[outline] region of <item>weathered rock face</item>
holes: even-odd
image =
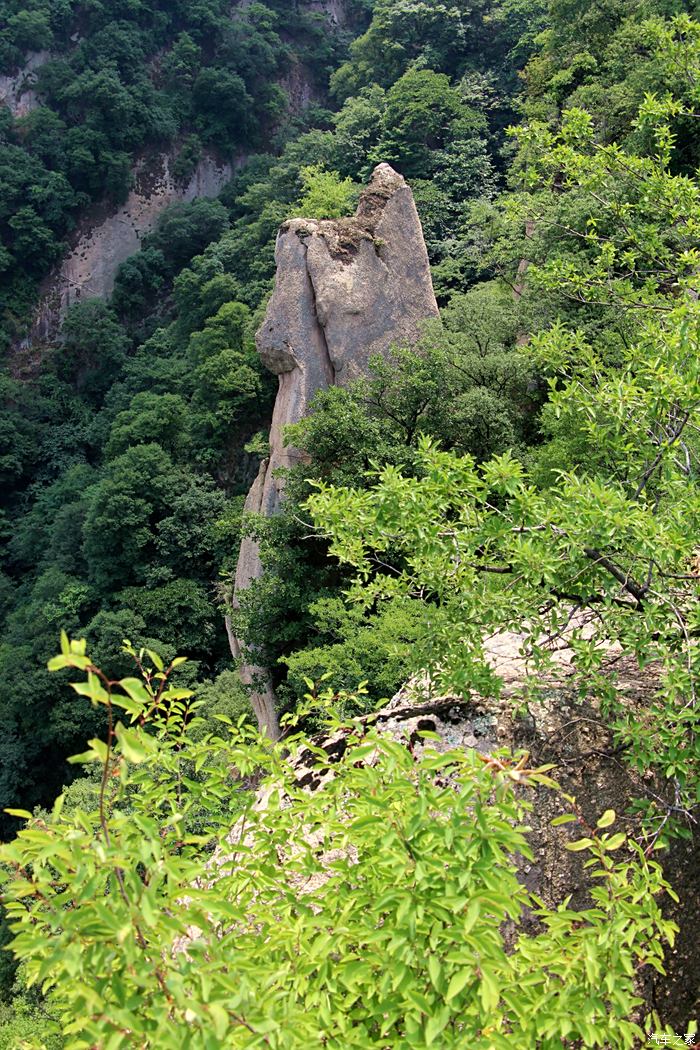
[[[15,119],[24,117],[40,104],[35,90],[36,76],[37,70],[48,61],[51,56],[49,51],[37,51],[27,54],[23,67],[16,74],[0,76],[0,104],[8,107]]]
[[[140,162],[134,173],[134,186],[123,206],[93,222],[87,222],[70,252],[62,261],[59,267],[44,283],[44,294],[32,328],[22,346],[50,340],[56,336],[66,311],[73,303],[89,298],[108,298],[112,291],[118,267],[139,249],[143,236],[154,228],[157,218],[168,205],[177,202],[189,202],[200,197],[216,197],[232,176],[233,166],[228,162],[222,162],[206,153],[187,182],[178,184],[172,173],[173,152]]]
[[[325,16],[330,23],[335,26],[343,27],[349,23],[350,19],[350,15],[349,6],[345,0],[305,0],[304,7],[312,13],[317,13]]]
[[[525,637],[504,631],[487,642],[484,657],[504,683],[501,698],[437,694],[426,675],[412,681],[381,709],[313,738],[312,747],[292,748],[288,758],[294,790],[322,791],[337,774],[339,763],[375,765],[378,755],[375,748],[356,749],[366,743],[371,730],[401,743],[418,760],[424,750],[476,752],[496,770],[503,748],[514,754],[527,751],[526,767],[548,766],[561,791],[522,783],[516,790],[532,807],[525,820],[532,859],[521,856],[516,862],[521,883],[553,909],[570,897],[570,909],[583,910],[592,906],[591,889],[600,884],[586,865],[588,853],[567,851],[566,844],[592,834],[599,816],[610,808],[617,813],[612,832],[623,831],[634,837],[640,828],[628,808],[632,800],[650,798],[673,805],[673,790],[662,776],[632,771],[596,699],[582,697],[572,674],[571,652],[566,643],[573,637],[573,629],[551,643],[552,671],[537,677],[537,690],[532,689],[533,670],[523,655]],[[673,946],[665,946],[665,975],[647,965],[637,971],[637,990],[644,1003],[639,1013],[659,1012],[658,1031],[666,1025],[683,1034],[700,1009],[700,955],[696,949],[700,932],[700,866],[697,862],[698,831],[692,841],[675,840],[668,849],[653,854],[680,900],[660,894],[659,906],[680,928]],[[317,847],[320,866],[300,879],[291,873],[284,885],[302,897],[314,893],[333,873],[331,866],[339,856],[353,857],[353,834],[338,850],[317,826],[308,826],[303,806],[289,832],[285,849],[277,853],[282,866],[301,842]],[[641,720],[659,684],[658,668],[651,664],[641,671],[635,659],[611,647],[604,669],[616,675],[616,690],[631,717]],[[227,845],[213,855],[206,874],[210,884],[237,857],[241,841],[252,846],[249,818],[244,816],[231,829]],[[273,814],[287,805],[282,778],[268,781],[257,789],[251,810],[263,812],[275,798]],[[528,910],[502,930],[508,942],[541,932],[538,916]],[[552,827],[553,819],[574,810],[579,820]],[[624,864],[633,854],[620,847],[614,858]]]
[[[261,466],[260,473],[246,501],[246,511],[271,516],[279,510],[284,482],[275,472],[295,465],[301,454],[283,444],[283,428],[304,418],[316,393],[333,385],[344,385],[367,373],[371,356],[389,353],[391,346],[415,344],[425,319],[438,315],[426,248],[411,191],[403,178],[385,163],[376,168],[353,218],[334,220],[293,219],[281,226],[276,249],[277,272],[275,288],[263,323],[255,338],[263,363],[280,377],[270,436],[270,456]],[[243,654],[236,640],[231,646],[235,656],[244,656],[242,679],[249,686],[255,678],[261,685],[250,696],[260,724],[274,738],[278,733],[270,676],[252,653]],[[257,543],[246,537],[241,546],[235,584],[236,594],[260,577],[262,571]]]
[[[199,197],[216,197],[238,167],[247,161],[245,153],[224,161],[206,152],[187,183],[178,182],[171,171],[178,150],[174,147],[165,153],[148,154],[136,161],[133,171],[134,187],[125,203],[116,210],[105,202],[94,204],[82,218],[70,241],[70,252],[42,283],[40,302],[27,335],[16,342],[15,350],[31,351],[35,346],[56,339],[67,307],[82,299],[110,297],[119,265],[139,250],[144,234],[152,230],[160,213],[171,203],[191,201]],[[46,50],[27,53],[22,68],[10,75],[0,75],[0,106],[7,105],[15,118],[24,117],[41,103],[36,91],[37,72],[53,55]],[[288,69],[278,82],[287,95],[287,116],[297,116],[312,102],[323,103],[323,94],[314,87],[315,77],[304,62],[293,58]],[[350,25],[356,13],[349,0],[301,0],[300,9],[323,19],[328,32],[334,34]],[[24,358],[20,354],[14,364],[20,374],[37,367],[41,354]],[[230,14],[232,18],[251,4],[252,0],[231,0]],[[162,53],[153,56],[149,64],[152,73],[158,69]],[[81,41],[77,32],[70,40],[75,46]]]

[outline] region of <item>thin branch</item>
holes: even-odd
[[[690,409],[684,413],[684,414],[679,424],[667,444],[661,446],[657,455],[650,466],[644,473],[634,494],[634,500],[638,499],[647,484],[660,464],[665,454],[681,436],[690,416]]]

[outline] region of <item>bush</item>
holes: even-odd
[[[338,218],[351,214],[354,210],[360,189],[349,178],[341,179],[337,171],[326,171],[322,165],[312,165],[301,169],[300,175],[303,187],[303,193],[298,203],[292,210],[294,214],[303,217],[322,219]]]
[[[611,810],[568,848],[588,852],[596,883],[587,910],[547,909],[517,881],[517,857],[531,857],[522,822],[530,803],[522,796],[532,784],[555,787],[542,770],[527,770],[524,761],[426,749],[416,760],[403,745],[372,732],[348,731],[346,752],[329,768],[326,753],[314,747],[323,781],[316,791],[304,789],[282,751],[221,715],[222,733],[191,734],[200,721],[189,691],[171,686],[176,659],[167,668],[153,651],[132,652],[143,675],[112,682],[87,658],[84,642],[71,642],[63,635],[62,652],[49,667],[80,669],[87,677],[72,688],[108,713],[107,740],[93,739],[79,761],[98,764],[102,771],[98,806],[67,810],[59,797],[48,821],[14,810],[29,826],[0,851],[15,954],[25,965],[28,988],[40,983],[72,1049],[129,1044],[146,1048],[194,1048],[243,1047],[484,1048],[588,1046],[630,1047],[644,1035],[631,1016],[641,1002],[634,990],[639,966],[661,967],[661,940],[672,939],[675,927],[663,919],[655,895],[667,888],[659,867],[622,833],[609,830],[616,816]],[[520,924],[527,907],[541,919],[541,933],[527,934]],[[293,758],[312,743],[295,735],[285,745]]]

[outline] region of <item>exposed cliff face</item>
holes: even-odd
[[[312,13],[318,13],[324,15],[331,24],[341,28],[349,24],[351,20],[351,15],[349,9],[349,4],[344,0],[304,0],[303,6]]]
[[[39,105],[39,101],[34,86],[36,82],[36,72],[51,56],[49,51],[38,51],[29,53],[26,57],[24,66],[15,74],[0,76],[0,105],[7,106],[15,119],[24,117]]]
[[[247,161],[245,155],[223,161],[206,152],[187,184],[177,183],[171,171],[177,150],[172,149],[165,153],[145,156],[134,168],[134,187],[124,205],[114,212],[104,205],[95,206],[84,216],[67,255],[43,283],[40,302],[30,331],[18,345],[22,350],[56,338],[68,307],[81,299],[110,297],[119,265],[140,249],[142,237],[153,228],[159,215],[169,204],[191,201],[199,197],[217,197],[236,169]],[[15,117],[22,117],[40,104],[35,90],[36,72],[52,55],[47,51],[29,53],[22,68],[12,76],[0,76],[0,103],[8,106]],[[294,59],[279,84],[287,93],[289,114],[297,115],[312,102],[323,102],[322,95],[314,86],[313,71]],[[302,0],[301,9],[324,18],[331,34],[350,25],[351,5],[345,0]],[[250,0],[237,0],[232,4],[231,15],[250,5]]]
[[[426,247],[411,191],[403,178],[385,163],[377,167],[353,218],[320,221],[295,218],[281,226],[276,249],[277,272],[275,289],[255,341],[264,364],[280,378],[272,422],[269,459],[264,461],[246,502],[246,511],[270,516],[279,511],[284,481],[276,473],[299,461],[298,451],[283,444],[283,428],[304,418],[316,393],[333,385],[344,385],[367,372],[371,355],[388,353],[392,345],[416,343],[424,320],[437,315]],[[232,644],[234,655],[243,656],[242,679],[253,687],[251,699],[260,724],[273,738],[279,733],[270,678],[255,653],[243,652],[235,638]],[[236,595],[262,575],[257,542],[245,537],[241,546],[235,582]]]
[[[91,222],[87,220],[72,249],[54,273],[45,281],[42,298],[32,329],[22,345],[50,340],[56,336],[66,309],[75,302],[88,298],[107,298],[111,294],[119,265],[139,250],[142,237],[153,228],[158,217],[168,205],[177,202],[188,202],[200,197],[216,197],[231,177],[234,165],[220,161],[210,154],[204,154],[187,183],[177,183],[171,171],[176,154],[170,152],[143,160],[137,165],[134,175],[134,186],[123,207]]]

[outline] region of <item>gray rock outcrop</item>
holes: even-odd
[[[100,214],[104,209],[97,206],[93,209],[94,217],[84,220],[70,251],[55,270],[43,283],[42,297],[31,331],[21,345],[25,347],[54,339],[58,334],[62,320],[69,306],[84,299],[93,298],[107,299],[111,295],[119,266],[140,249],[142,237],[154,228],[158,218],[168,205],[179,202],[190,202],[201,197],[215,198],[231,178],[234,167],[241,163],[241,157],[233,165],[205,152],[187,182],[177,182],[172,169],[177,155],[175,151],[139,160],[134,170],[134,186],[125,202],[117,211]]]
[[[413,345],[419,338],[423,321],[438,314],[421,225],[411,191],[402,176],[385,163],[376,168],[353,217],[336,220],[292,219],[281,226],[276,245],[276,285],[263,323],[255,337],[263,363],[280,378],[270,434],[270,451],[248,496],[244,510],[270,517],[280,510],[284,480],[279,471],[299,463],[300,452],[284,444],[283,428],[304,418],[316,393],[333,385],[345,385],[367,373],[371,356],[388,354],[394,345]],[[251,701],[261,728],[275,739],[279,734],[271,676],[258,654],[247,648],[229,631],[233,655],[241,660],[241,678],[251,691]],[[262,575],[258,544],[253,537],[243,538],[236,571],[233,605],[236,609],[239,594]]]
[[[40,104],[35,88],[37,72],[51,57],[50,51],[43,50],[27,53],[23,66],[14,74],[0,76],[0,105],[6,105],[16,120],[26,116]]]
[[[367,747],[356,759],[352,753],[365,743],[371,729],[404,745],[418,759],[425,747],[442,752],[476,752],[496,770],[506,751],[516,755],[526,751],[528,768],[548,765],[561,790],[521,783],[516,790],[533,806],[527,817],[527,839],[533,856],[517,859],[520,882],[553,910],[568,898],[571,910],[589,909],[595,882],[585,864],[589,854],[567,850],[567,843],[593,833],[598,818],[608,809],[616,811],[614,829],[640,839],[639,815],[630,810],[632,800],[642,799],[673,808],[673,787],[661,774],[635,770],[625,757],[598,699],[581,696],[572,669],[571,639],[586,623],[585,618],[551,643],[552,669],[546,674],[537,673],[525,657],[526,637],[502,631],[486,643],[485,659],[504,684],[500,698],[464,693],[457,696],[440,694],[426,675],[413,679],[383,708],[312,738],[313,747],[292,748],[289,758],[295,790],[322,791],[336,775],[340,763],[375,764],[378,752]],[[664,974],[647,965],[637,971],[637,991],[643,1001],[642,1013],[655,1009],[664,1023],[683,1034],[700,1009],[700,956],[697,950],[700,916],[692,901],[700,901],[700,867],[697,863],[698,830],[691,839],[673,839],[669,848],[652,853],[680,900],[661,894],[658,901],[666,916],[680,927],[674,944],[666,946]],[[641,721],[659,685],[659,666],[648,665],[641,671],[636,659],[611,648],[604,665],[630,718]],[[286,857],[293,855],[297,841],[318,842],[320,869],[296,882],[291,874],[287,885],[301,897],[314,892],[332,873],[331,864],[340,855],[353,851],[352,837],[338,851],[316,826],[306,825],[302,808],[297,829],[288,836]],[[212,856],[208,878],[235,859],[242,837],[251,833],[248,817],[239,819],[227,839],[232,851],[222,848]],[[258,789],[252,809],[264,811],[274,797],[276,806],[285,806],[285,788],[274,778]],[[528,910],[505,932],[508,939],[541,933],[538,916]],[[579,820],[553,827],[552,820],[572,810]],[[631,859],[632,853],[622,849],[614,855],[619,862]]]
[[[505,632],[487,647],[487,659],[505,683],[501,699],[485,699],[475,695],[456,697],[432,695],[426,679],[408,684],[382,709],[348,724],[347,728],[314,738],[314,750],[303,751],[292,759],[297,784],[311,791],[321,789],[347,751],[361,743],[364,728],[373,728],[406,745],[416,757],[424,746],[443,752],[454,750],[478,751],[486,760],[504,748],[513,753],[528,752],[530,768],[553,764],[551,773],[563,793],[575,797],[580,821],[553,828],[552,820],[573,808],[560,793],[543,786],[521,790],[532,806],[527,822],[532,859],[519,858],[519,877],[524,886],[554,909],[567,897],[573,910],[591,907],[590,891],[595,884],[584,864],[587,854],[566,850],[567,843],[588,834],[604,811],[612,808],[618,816],[613,830],[639,835],[639,826],[629,807],[635,798],[673,806],[673,790],[662,776],[635,772],[618,744],[598,701],[582,698],[569,680],[568,651],[550,676],[541,679],[536,693],[530,695],[524,715],[519,712],[526,680],[532,672],[521,655],[524,638]],[[653,853],[680,900],[664,895],[658,901],[666,916],[680,927],[673,946],[666,946],[664,975],[647,966],[639,972],[637,989],[646,1010],[657,1010],[662,1022],[683,1034],[700,1009],[700,957],[697,951],[700,914],[692,902],[700,900],[700,867],[697,863],[698,833],[691,840],[673,839],[669,848]],[[659,684],[657,667],[640,669],[635,659],[617,654],[605,666],[616,675],[616,687],[632,717],[642,718]],[[535,915],[525,913],[517,931],[536,935],[540,929]],[[423,745],[420,734],[424,731],[435,735]],[[622,850],[616,859],[626,859]]]

